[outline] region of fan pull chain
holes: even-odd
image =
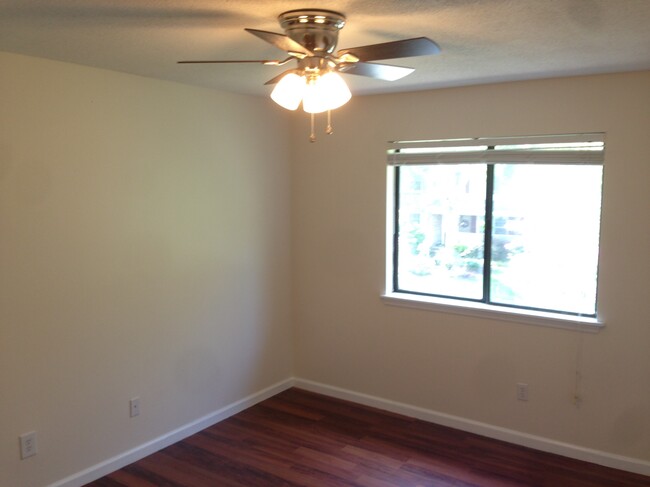
[[[328,135],[332,135],[333,133],[333,128],[331,122],[331,110],[328,110],[327,113],[327,121],[326,134]]]
[[[315,128],[315,114],[310,112],[311,129],[309,139],[312,143],[316,141]],[[332,121],[331,110],[327,110],[327,125],[325,131],[327,135],[331,135],[335,132],[333,130]]]

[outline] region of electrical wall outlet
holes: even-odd
[[[139,397],[135,397],[130,399],[130,417],[135,417],[139,415],[140,413],[140,399]]]
[[[517,383],[516,386],[516,394],[517,400],[524,401],[528,401],[529,396],[528,393],[528,384],[524,383]]]
[[[36,455],[37,451],[37,435],[35,431],[33,431],[19,436],[20,444],[20,451],[21,459],[25,459],[32,456]]]

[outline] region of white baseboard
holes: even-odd
[[[582,447],[516,431],[435,411],[364,394],[308,380],[296,378],[293,383],[295,387],[380,409],[469,432],[546,452],[643,475],[650,476],[650,462]]]
[[[392,412],[527,447],[630,472],[650,476],[650,462],[582,447],[479,422],[460,417],[356,392],[304,379],[295,378],[282,381],[255,393],[157,438],[52,484],[48,487],[79,487],[154,453],[279,393],[294,386],[310,391]]]
[[[52,484],[48,487],[79,487],[84,485],[160,450],[219,422],[283,391],[293,386],[293,379],[287,379],[248,396],[168,433],[84,470]]]

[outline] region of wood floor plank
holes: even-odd
[[[382,468],[392,470],[396,470],[403,466],[404,462],[393,458],[387,455],[361,447],[362,443],[360,441],[358,445],[347,445],[343,448],[343,452],[348,454],[355,459],[357,464],[367,465],[373,468]]]
[[[650,487],[650,478],[530,449],[348,402],[297,389],[290,389],[124,468],[90,483],[85,487],[442,487]]]
[[[123,469],[112,473],[109,478],[117,483],[114,485],[122,487],[126,486],[133,487],[159,487],[155,484],[146,479],[139,477],[135,476]]]
[[[481,485],[485,487],[491,486],[508,487],[520,487],[528,485],[534,485],[537,483],[531,478],[527,481],[516,480],[508,478],[504,478],[501,473],[477,471],[474,467],[459,463],[454,465],[453,463],[446,461],[438,461],[429,457],[426,461],[414,459],[408,461],[402,469],[408,472],[426,478],[433,478],[437,477],[443,479],[451,480],[455,479],[468,485]]]

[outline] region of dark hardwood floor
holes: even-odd
[[[335,486],[402,487],[455,486],[509,487],[522,486],[574,487],[633,487],[650,486],[650,478],[534,450],[296,389],[290,389],[171,446],[87,485],[87,487],[188,487],[223,486],[227,487],[298,486],[331,487]]]

